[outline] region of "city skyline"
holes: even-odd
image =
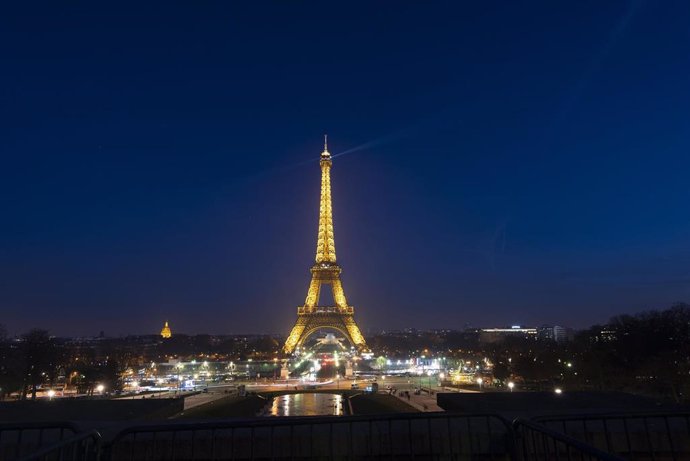
[[[70,6],[47,5],[40,13],[15,4],[0,21],[5,71],[0,77],[3,90],[0,187],[4,220],[0,230],[0,322],[14,335],[38,326],[60,336],[156,333],[167,320],[174,331],[216,334],[283,332],[287,335],[305,287],[318,217],[318,164],[324,132],[339,171],[333,181],[334,219],[345,286],[362,330],[548,324],[580,328],[607,322],[610,317],[690,301],[690,232],[687,125],[690,90],[687,84],[690,5],[619,1],[600,5],[447,5],[447,9],[373,6],[343,11],[329,5],[276,5],[268,12],[249,6],[140,5],[137,16],[104,5]]]

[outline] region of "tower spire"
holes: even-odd
[[[327,139],[327,134],[325,134],[324,137],[324,149],[322,153],[321,154],[321,161],[330,161],[331,157],[330,153],[328,152]]]

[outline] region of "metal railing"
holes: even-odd
[[[270,459],[449,459],[516,460],[516,456],[512,426],[508,421],[497,415],[452,415],[440,413],[436,414],[403,414],[367,417],[310,417],[255,420],[154,425],[128,428],[116,435],[112,442],[104,447],[102,460],[110,461],[171,460]]]
[[[79,429],[75,424],[68,422],[38,422],[34,423],[26,422],[19,422],[17,423],[0,423],[0,460],[7,461],[17,460],[36,452],[38,450],[71,437],[78,433]]]
[[[33,454],[22,459],[21,461],[99,461],[101,453],[100,450],[101,437],[99,431],[93,430],[92,431],[81,433],[47,447]]]
[[[577,415],[538,417],[534,421],[606,452],[631,460],[654,460],[658,461],[690,459],[690,412],[638,412],[612,413],[596,415]]]
[[[623,461],[624,459],[597,449],[578,440],[531,421],[518,419],[514,422],[515,438],[515,443],[523,461],[540,460],[554,461],[569,460]]]
[[[70,423],[34,423],[0,424],[0,460],[58,460],[99,461],[258,459],[431,459],[447,460],[474,459],[525,461],[530,460],[587,460],[616,461],[623,460],[690,460],[690,412],[661,413],[627,413],[539,417],[532,420],[516,420],[512,425],[500,416],[492,414],[463,415],[448,413],[426,413],[338,417],[289,417],[145,425],[126,428],[115,435],[110,443],[103,445],[97,431],[78,433],[78,428]]]

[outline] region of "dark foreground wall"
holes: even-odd
[[[644,411],[678,409],[675,405],[645,397],[619,392],[565,392],[558,394],[551,392],[511,392],[461,393],[437,393],[437,402],[440,407],[447,411],[463,413],[496,413],[508,418],[520,417],[525,418],[544,415],[596,413],[626,411]]]
[[[60,421],[71,420],[112,421],[139,419],[165,419],[182,411],[184,407],[184,398],[175,398],[173,399],[143,399],[129,400],[123,399],[115,400],[63,399],[32,401],[4,402],[0,403],[0,422],[35,421]]]

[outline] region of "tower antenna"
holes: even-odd
[[[328,152],[327,145],[327,136],[329,135],[325,134],[324,135],[324,152]]]

